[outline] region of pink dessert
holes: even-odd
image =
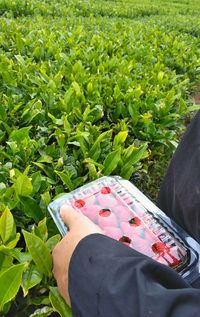
[[[103,206],[108,208],[112,208],[116,207],[119,203],[117,198],[112,194],[110,188],[108,187],[103,187],[101,190],[101,191],[98,196],[98,201],[100,205],[100,206],[104,207]]]
[[[155,220],[153,220],[152,214],[146,210],[140,202],[122,191],[120,191],[110,184],[108,186],[104,184],[99,184],[89,189],[85,189],[81,194],[80,197],[73,201],[72,206],[89,218],[90,220],[99,225],[104,232],[104,234],[133,248],[139,252],[151,257],[159,262],[172,267],[177,267],[181,264],[180,248],[176,245],[172,247],[171,245],[163,243],[161,237],[160,228],[156,227],[156,235],[153,229]]]
[[[122,222],[121,224],[121,228],[125,236],[126,235],[127,235],[131,237],[136,234],[137,230],[138,231],[136,226],[132,226],[129,222]],[[137,234],[138,236],[138,233]]]
[[[117,227],[117,220],[115,215],[110,209],[106,208],[103,208],[99,210],[98,218],[98,222],[99,226],[103,229],[106,227]]]
[[[131,213],[131,212],[127,207],[123,206],[118,206],[120,207],[115,207],[115,212],[118,217],[120,223],[121,222],[126,222],[127,220],[127,222],[133,217],[133,213]]]
[[[98,218],[99,210],[100,210],[100,206],[96,204],[89,204],[87,203],[81,210],[84,215],[88,217],[91,221],[96,222],[97,222]]]
[[[123,235],[122,230],[121,232],[120,228],[112,227],[108,227],[110,226],[104,228],[104,230],[105,235],[106,235],[114,239],[119,240]]]

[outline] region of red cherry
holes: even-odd
[[[107,194],[111,193],[111,189],[108,187],[103,187],[101,190],[102,195],[103,194]]]
[[[134,217],[130,220],[129,221],[130,225],[133,226],[139,226],[141,224],[141,220],[137,217]]]
[[[80,208],[81,208],[85,205],[85,201],[80,199],[78,201],[77,199],[74,203],[75,207]]]
[[[153,244],[152,247],[152,251],[155,253],[160,254],[164,252],[166,247],[166,245],[162,242],[157,242]]]
[[[108,212],[106,216],[99,215],[101,214],[98,211],[98,225],[103,229],[108,226],[111,227],[109,226],[113,227],[117,227],[117,221],[116,217],[113,212]]]
[[[130,238],[126,236],[122,236],[119,240],[121,242],[125,244],[125,245],[129,245],[131,243],[131,239]]]
[[[106,208],[104,208],[99,211],[99,215],[103,217],[107,217],[110,216],[111,212],[110,209]]]

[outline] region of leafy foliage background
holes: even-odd
[[[122,1],[34,0],[0,0],[0,7],[0,206],[0,310],[3,316],[70,316],[70,310],[59,295],[51,274],[52,264],[50,252],[60,238],[56,229],[47,212],[47,205],[55,196],[65,191],[70,191],[83,184],[103,175],[118,174],[125,178],[134,180],[145,193],[155,200],[159,184],[169,160],[185,127],[186,119],[190,118],[190,113],[198,109],[190,97],[194,87],[199,83],[200,71],[200,42],[199,1],[195,0],[165,0]]]

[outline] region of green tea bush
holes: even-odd
[[[199,81],[200,74],[199,61],[200,46],[199,39],[200,25],[194,16],[198,17],[199,7],[198,1],[144,1],[142,6],[139,1],[130,1],[126,3],[119,1],[77,1],[1,0],[0,5],[0,101],[0,286],[0,311],[3,316],[71,316],[71,312],[59,294],[52,276],[52,265],[51,252],[60,237],[47,211],[47,205],[55,196],[78,187],[103,175],[117,174],[127,179],[132,179],[136,172],[146,185],[141,188],[147,193],[154,194],[168,160],[176,146],[180,135],[184,128],[184,118],[186,114],[197,109],[190,98],[191,91]]]

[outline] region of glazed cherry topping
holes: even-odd
[[[153,244],[152,247],[152,251],[155,253],[160,254],[164,252],[166,247],[166,245],[162,242],[157,242]]]
[[[110,209],[106,208],[104,208],[99,211],[99,215],[103,217],[107,217],[110,216],[111,212]]]
[[[82,207],[85,205],[85,201],[80,199],[78,200],[76,200],[74,204],[77,208],[81,208]]]
[[[133,218],[129,220],[130,225],[133,226],[139,226],[141,224],[141,220],[137,217],[133,217]]]
[[[103,194],[107,194],[111,193],[111,189],[108,187],[103,187],[101,190],[102,195]]]
[[[119,240],[121,242],[127,245],[129,245],[131,243],[131,239],[130,238],[126,236],[122,236]]]

